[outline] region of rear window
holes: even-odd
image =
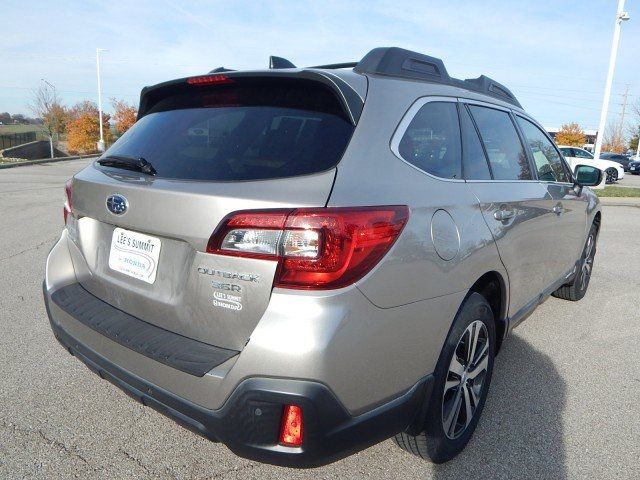
[[[158,177],[175,179],[219,181],[257,180],[290,177],[320,172],[330,169],[338,163],[351,137],[354,127],[346,118],[341,105],[333,93],[324,86],[311,82],[272,83],[243,86],[217,86],[209,89],[197,88],[187,94],[174,95],[159,102],[104,154],[143,157],[155,167]]]

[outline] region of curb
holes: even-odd
[[[0,163],[0,169],[5,169],[18,167],[25,166],[59,162],[64,161],[81,159],[88,158],[97,158],[98,155],[93,154],[91,155],[86,155],[65,157],[49,158],[44,159],[28,160],[20,162]]]
[[[600,197],[599,199],[601,204],[604,206],[619,206],[636,207],[640,207],[640,198],[635,198],[613,197]]]

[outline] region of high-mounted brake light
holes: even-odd
[[[291,405],[286,405],[284,409],[279,438],[279,444],[287,446],[298,447],[302,445],[303,441],[303,421],[302,410],[299,406]]]
[[[191,85],[207,85],[226,84],[235,83],[232,79],[225,75],[219,74],[214,75],[207,75],[187,78],[187,83]]]
[[[303,289],[332,289],[344,287],[360,279],[375,266],[391,247],[408,221],[409,211],[408,206],[382,206],[381,207],[311,208],[289,210],[285,209],[237,212],[224,219],[210,238],[207,248],[207,253],[274,260],[278,261],[274,283],[276,287]]]
[[[63,208],[63,218],[66,226],[67,219],[69,214],[72,214],[73,208],[73,193],[72,178],[66,182],[65,187],[65,202]]]

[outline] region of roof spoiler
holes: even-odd
[[[474,79],[461,80],[451,77],[448,73],[441,59],[396,47],[381,47],[372,50],[359,62],[354,66],[354,71],[364,74],[373,74],[405,78],[454,86],[489,95],[522,108],[520,103],[508,88],[494,80],[484,75]]]

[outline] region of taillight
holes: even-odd
[[[310,208],[290,210],[286,209],[236,212],[223,220],[210,239],[207,248],[208,253],[275,260],[279,261],[274,282],[275,286],[286,288],[311,289],[334,289],[349,285],[361,278],[376,265],[397,239],[408,219],[409,211],[407,206],[381,206],[383,207]]]
[[[191,85],[205,85],[228,84],[235,82],[230,78],[225,75],[219,74],[214,75],[205,75],[201,76],[191,77],[187,79],[187,83]]]
[[[303,421],[302,410],[299,406],[291,405],[286,405],[284,409],[279,438],[279,442],[281,445],[297,447],[301,446],[303,442]]]
[[[63,208],[63,215],[64,223],[67,223],[68,214],[72,214],[73,208],[73,193],[72,178],[66,182],[65,187],[65,202]]]

